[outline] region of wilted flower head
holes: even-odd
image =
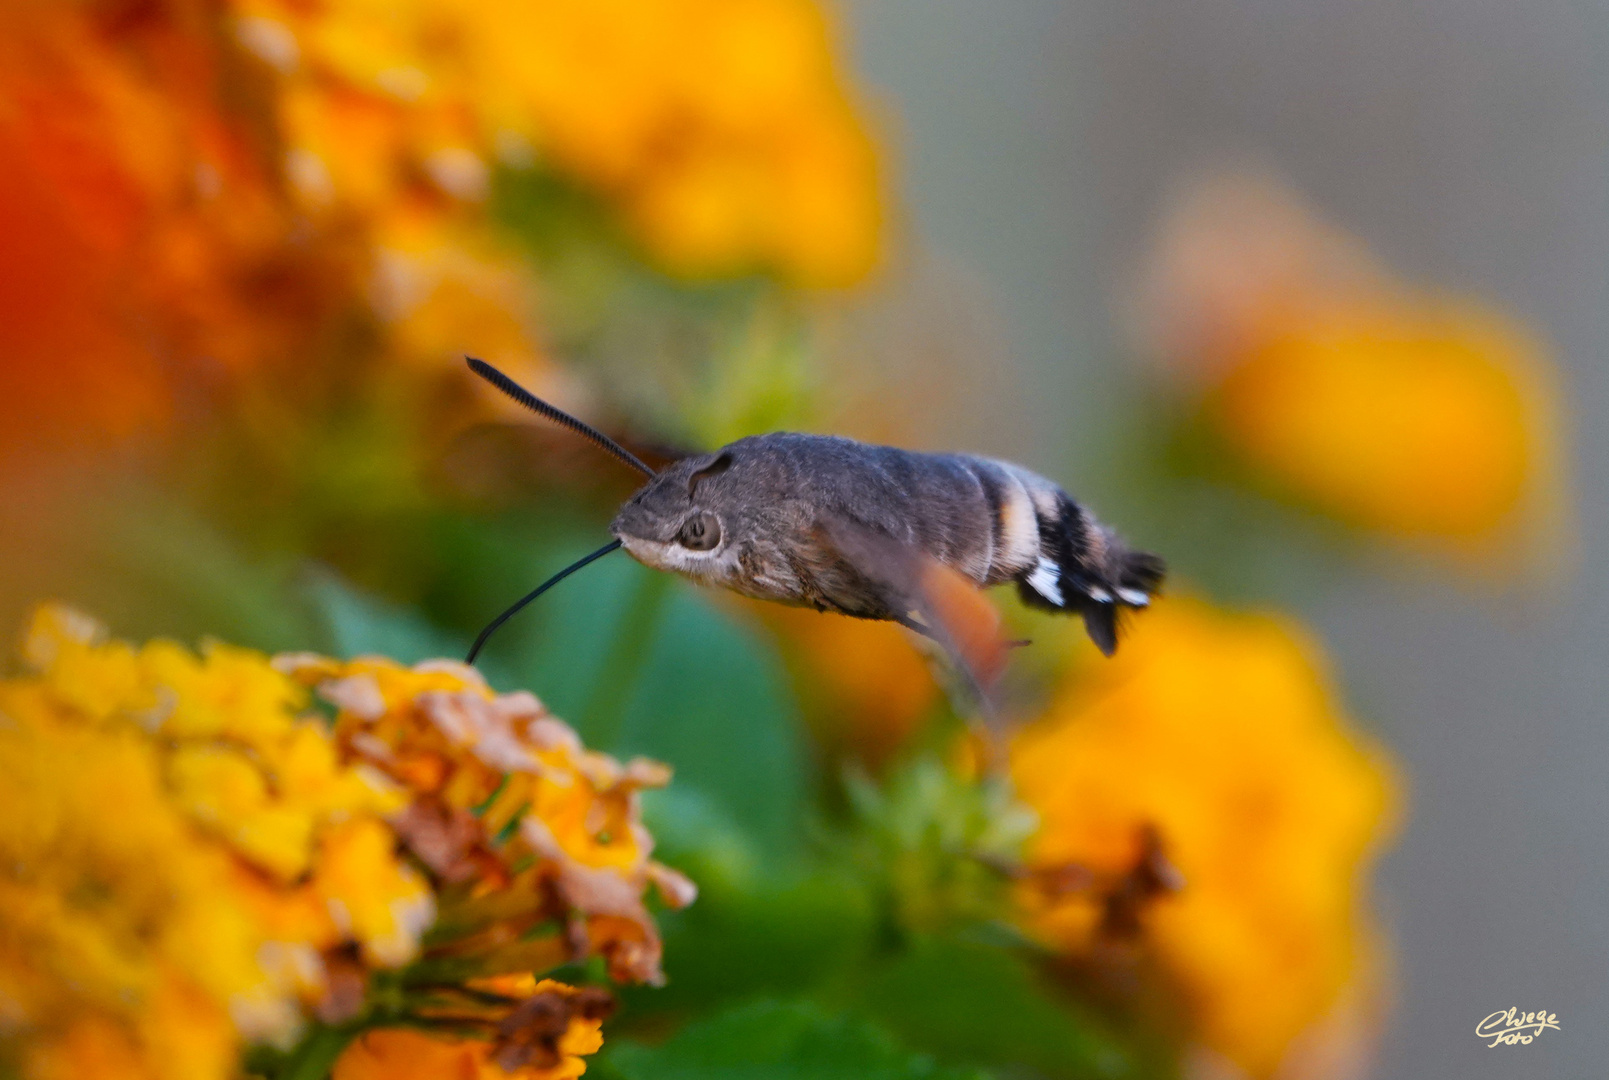
[[[1272,1072],[1295,1038],[1332,1008],[1345,984],[1358,975],[1367,919],[1361,909],[1367,860],[1386,830],[1392,799],[1388,765],[1353,733],[1335,704],[1312,645],[1286,625],[1267,618],[1226,615],[1189,601],[1172,599],[1140,621],[1118,657],[1096,669],[1084,668],[1042,719],[1015,739],[1010,758],[1020,797],[1042,817],[1027,859],[1041,873],[1027,877],[1020,893],[1027,925],[1047,941],[1076,955],[1092,948],[1111,913],[1089,891],[1046,888],[1060,868],[1075,867],[1095,877],[1124,878],[1152,843],[1165,855],[1168,895],[1153,895],[1134,927],[1182,989],[1199,1038],[1258,1077]]]
[[[343,664],[316,656],[292,655],[277,658],[276,665],[338,708],[335,736],[345,752],[379,770],[409,793],[410,802],[393,823],[411,853],[444,885],[443,925],[455,932],[440,955],[473,958],[474,974],[540,970],[594,953],[604,956],[613,979],[660,982],[660,941],[642,899],[651,882],[672,907],[691,902],[695,889],[683,876],[651,860],[652,839],[640,821],[638,791],[668,782],[668,768],[639,758],[624,765],[583,747],[576,735],[527,692],[497,696],[471,667],[445,660],[408,667],[370,656]]]
[[[1355,239],[1321,219],[1286,188],[1264,177],[1231,175],[1191,188],[1166,217],[1135,311],[1135,333],[1177,387],[1192,395],[1210,429],[1263,486],[1358,525],[1405,537],[1431,537],[1469,547],[1558,527],[1556,418],[1546,354],[1520,326],[1476,304],[1416,290],[1396,279]]]

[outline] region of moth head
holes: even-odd
[[[623,506],[609,528],[634,558],[650,567],[678,572],[712,584],[723,584],[736,577],[738,568],[734,533],[742,530],[736,486],[728,474],[737,459],[730,448],[709,454],[686,458],[662,471]]]

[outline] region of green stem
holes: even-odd
[[[307,1036],[284,1064],[276,1080],[327,1080],[337,1059],[351,1040],[365,1029],[365,1024],[351,1024],[335,1027],[321,1027]]]

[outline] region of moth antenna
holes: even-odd
[[[621,547],[623,542],[616,539],[580,559],[557,573],[499,615],[481,631],[468,653],[466,663],[472,665],[485,643],[496,630],[525,606],[571,574]]]
[[[577,418],[538,398],[492,365],[473,357],[466,357],[467,364],[472,371],[521,405],[581,435],[618,459],[649,477],[655,476],[656,472],[634,455],[603,433]]]

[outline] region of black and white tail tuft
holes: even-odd
[[[1026,604],[1041,609],[1080,614],[1091,639],[1104,655],[1112,655],[1117,646],[1120,617],[1124,611],[1148,607],[1165,577],[1165,563],[1156,555],[1129,549],[1107,528],[1097,522],[1064,493],[1058,492],[1053,513],[1039,512],[1040,552],[1035,564],[1017,576],[1019,593]]]

